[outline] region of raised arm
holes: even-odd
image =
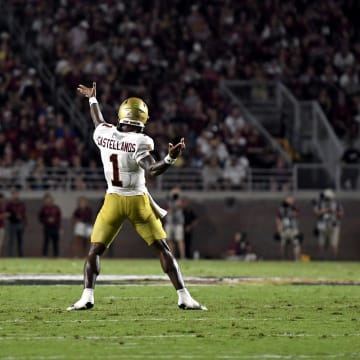
[[[96,98],[96,82],[93,82],[92,88],[89,88],[83,85],[78,85],[77,91],[85,97],[89,99],[91,117],[96,128],[99,124],[106,122],[105,121],[101,112],[98,102]]]
[[[155,160],[151,155],[149,155],[142,159],[139,164],[145,171],[146,175],[151,177],[155,177],[163,173],[173,164],[174,164],[177,158],[182,152],[185,148],[184,138],[182,138],[178,144],[174,145],[171,143],[169,143],[168,154],[164,159],[157,162]]]

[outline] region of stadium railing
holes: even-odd
[[[184,190],[203,192],[210,191],[218,191],[266,192],[268,191],[277,192],[318,190],[331,187],[336,190],[356,190],[360,189],[359,183],[360,165],[344,165],[338,164],[335,168],[334,180],[328,176],[328,168],[323,164],[297,164],[293,166],[280,169],[273,168],[267,169],[249,168],[245,177],[240,184],[233,184],[228,180],[220,179],[210,184],[205,180],[201,169],[193,168],[180,168],[174,167],[161,176],[149,181],[149,187],[156,190],[163,191],[169,190],[175,186],[179,186]],[[32,169],[26,166],[8,168],[0,167],[0,190],[9,190],[15,188],[32,191],[45,191],[49,190],[68,191],[86,190],[95,191],[104,191],[106,185],[102,168],[52,168]]]
[[[283,83],[279,81],[241,81],[235,80],[225,81],[221,85],[223,92],[229,96],[234,102],[240,106],[243,111],[244,115],[254,123],[258,124],[263,131],[267,131],[275,138],[286,138],[290,143],[292,150],[300,154],[308,154],[322,162],[326,168],[329,176],[333,182],[337,181],[335,177],[337,164],[344,151],[344,146],[335,133],[317,101],[299,101]]]
[[[246,121],[247,121],[251,124],[258,129],[258,130],[268,143],[279,156],[288,164],[292,161],[289,156],[274,138],[266,129],[266,128],[262,123],[251,111],[243,99],[248,99],[249,93],[251,93],[250,86],[249,82],[243,81],[231,81],[222,81],[220,84],[220,88],[223,94],[229,98],[234,104],[238,105]],[[265,84],[261,83],[260,85],[264,85],[267,89],[273,85],[271,84]]]

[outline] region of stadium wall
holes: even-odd
[[[278,207],[285,195],[276,193],[186,193],[199,217],[199,223],[194,232],[193,249],[199,251],[201,258],[221,258],[229,246],[234,232],[242,231],[247,233],[247,237],[258,256],[264,259],[279,259],[279,244],[273,240],[275,229],[275,216]],[[341,231],[340,252],[340,260],[360,260],[360,247],[358,214],[360,214],[360,198],[358,194],[343,193],[338,195],[338,199],[344,205],[345,213]],[[82,195],[87,196],[93,209],[96,214],[102,203],[103,193],[70,193],[53,192],[53,196],[63,212],[63,222],[60,248],[62,256],[67,257],[71,256],[71,244],[73,240],[73,229],[71,217],[76,206],[77,198]],[[38,221],[37,215],[42,203],[42,193],[21,193],[22,197],[26,203],[28,212],[28,225],[25,235],[25,256],[41,256],[42,242],[42,228]],[[318,195],[314,193],[296,194],[297,204],[300,210],[300,228],[304,234],[303,253],[309,255],[314,259],[318,258],[316,239],[313,235],[315,220],[312,210],[311,200]],[[113,245],[112,250],[108,256],[129,258],[136,257],[154,257],[152,253],[127,222]],[[165,193],[154,194],[161,205],[165,206]],[[75,256],[83,257],[83,253]]]

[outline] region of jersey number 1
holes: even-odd
[[[121,180],[120,179],[119,168],[118,163],[118,159],[117,154],[113,154],[110,156],[110,160],[112,164],[113,168],[113,178],[111,181],[113,186],[120,187],[124,186],[123,185]]]

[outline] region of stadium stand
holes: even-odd
[[[237,107],[222,93],[219,85],[222,80],[281,80],[300,99],[314,99],[319,102],[338,136],[344,140],[357,137],[360,114],[359,99],[359,33],[354,16],[359,9],[357,1],[338,2],[333,0],[307,1],[212,1],[208,2],[175,0],[171,3],[159,0],[147,0],[135,2],[102,1],[95,3],[84,1],[57,1],[3,0],[23,29],[26,41],[42,58],[55,78],[55,89],[64,88],[84,115],[88,113],[87,104],[75,97],[75,86],[81,82],[89,84],[94,80],[98,83],[100,100],[107,120],[116,122],[116,111],[120,100],[131,94],[141,96],[150,104],[151,116],[147,131],[157,142],[159,158],[165,154],[168,139],[176,140],[177,134],[186,136],[189,150],[178,167],[190,169],[189,178],[194,179],[193,188],[249,188],[230,176],[235,173],[245,174],[242,181],[255,178],[258,172],[251,169],[278,169],[282,179],[269,175],[267,183],[254,187],[262,189],[290,189],[283,184],[291,181],[295,170],[287,170],[280,152],[251,124],[246,121]],[[48,93],[36,75],[36,64],[22,63],[22,52],[15,35],[4,30],[1,39],[0,63],[2,68],[0,110],[4,114],[0,136],[1,171],[6,173],[11,164],[16,164],[27,175],[20,177],[27,180],[17,186],[39,188],[45,185],[34,185],[44,172],[69,176],[68,168],[79,169],[85,167],[96,169],[99,156],[76,126],[76,119],[67,116],[56,102],[56,91]],[[66,188],[101,187],[100,173],[95,182],[87,183],[84,175],[66,181]],[[215,184],[202,183],[203,174],[215,175]],[[256,94],[260,99],[267,95],[263,87],[257,87]],[[216,180],[216,174],[226,173],[231,178]],[[178,173],[175,167],[169,186],[176,181]],[[55,180],[50,180],[50,188],[64,185]],[[16,144],[25,133],[26,138],[21,148]],[[231,156],[241,158],[236,164],[231,164]]]

